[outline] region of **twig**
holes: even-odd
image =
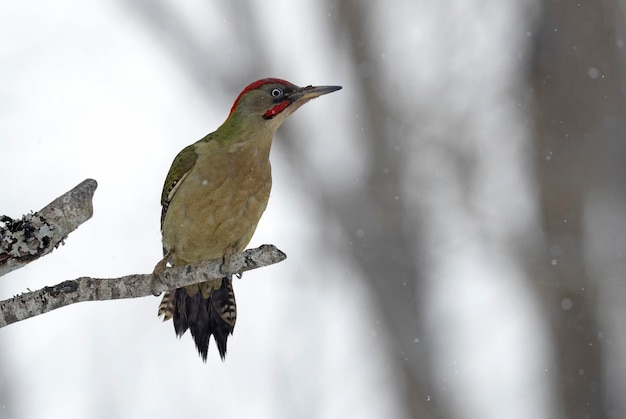
[[[92,199],[98,183],[92,179],[87,179],[68,192],[59,197],[38,212],[27,214],[19,220],[15,220],[7,216],[0,216],[0,276],[19,268],[49,253],[61,243],[73,230],[92,217],[93,213]]]
[[[152,274],[137,274],[111,279],[102,279],[86,277],[66,281],[54,286],[35,291],[22,294],[0,302],[0,327],[48,312],[67,305],[84,301],[94,301],[144,297],[152,295],[151,285],[152,279]],[[284,253],[272,245],[263,245],[255,249],[250,249],[232,256],[229,266],[223,268],[221,259],[203,262],[199,264],[165,269],[156,284],[154,290],[160,292],[225,276],[223,272],[240,273],[280,262],[287,258]]]

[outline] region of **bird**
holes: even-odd
[[[225,267],[233,254],[243,251],[251,239],[268,202],[272,181],[269,155],[274,135],[279,126],[296,110],[311,99],[339,90],[342,86],[312,86],[300,87],[280,78],[264,78],[248,84],[237,96],[225,121],[218,129],[181,150],[174,159],[165,180],[161,198],[161,225],[163,257],[154,268],[153,282],[169,266],[182,266],[220,258]],[[172,319],[176,335],[180,338],[189,329],[200,357],[206,363],[210,336],[214,337],[221,359],[225,360],[228,336],[233,333],[237,315],[237,310],[231,274],[225,272],[224,277],[165,292],[158,309],[158,317],[163,316],[163,322]]]

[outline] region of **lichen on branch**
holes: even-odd
[[[60,245],[67,236],[79,226],[92,217],[93,213],[92,199],[98,183],[92,179],[86,179],[74,188],[57,198],[38,212],[26,214],[20,219],[14,219],[6,215],[0,216],[0,276],[19,268],[47,254]]]

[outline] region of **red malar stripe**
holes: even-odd
[[[290,103],[290,101],[286,100],[284,100],[277,105],[268,110],[263,116],[265,117],[263,118],[269,119],[274,117],[284,110]]]

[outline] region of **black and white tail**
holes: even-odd
[[[204,283],[199,286],[195,286],[168,291],[164,295],[158,310],[158,316],[164,315],[164,322],[172,318],[177,336],[182,336],[189,329],[195,342],[196,346],[201,357],[206,362],[208,352],[209,338],[213,335],[218,347],[221,358],[225,359],[228,335],[233,333],[236,317],[236,303],[231,278],[225,276],[221,281],[221,286],[217,287],[213,285],[203,287]]]

